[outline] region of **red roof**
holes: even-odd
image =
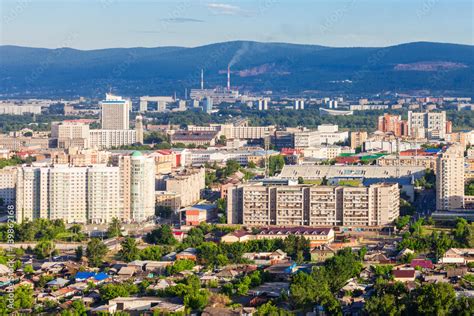
[[[410,266],[414,268],[417,267],[425,268],[427,269],[431,269],[433,268],[433,264],[430,260],[420,259],[413,259],[411,262]]]
[[[170,150],[158,150],[155,152],[157,152],[163,155],[171,155],[172,153],[172,151]]]
[[[337,157],[336,158],[336,162],[339,163],[347,164],[348,163],[354,163],[360,161],[360,157],[356,156],[340,157],[341,156]]]
[[[393,270],[392,272],[394,277],[397,278],[414,278],[415,276],[415,270],[410,269],[408,270]]]

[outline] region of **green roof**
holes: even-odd
[[[134,151],[131,156],[134,157],[139,157],[143,156],[141,152],[139,151]]]

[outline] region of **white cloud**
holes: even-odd
[[[210,3],[208,4],[207,5],[208,9],[210,9],[212,13],[216,14],[227,15],[248,15],[248,11],[244,10],[238,6],[228,4],[218,3]]]

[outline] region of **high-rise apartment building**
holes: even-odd
[[[462,147],[456,144],[449,147],[443,152],[438,157],[436,168],[436,206],[438,210],[451,210],[464,208],[464,170],[465,166],[464,155],[464,151]]]
[[[228,223],[258,226],[274,225],[287,226],[378,226],[392,223],[399,215],[399,189],[397,184],[389,184],[381,183],[371,185],[367,187],[317,186],[296,185],[292,186],[267,186],[257,183],[230,188],[228,192]]]
[[[101,117],[102,129],[109,130],[129,130],[129,114],[131,110],[131,100],[126,100],[119,96],[115,96],[111,94],[106,94],[106,100],[100,101],[101,109]]]
[[[17,215],[17,221],[21,222],[37,218],[63,219],[68,223],[109,223],[114,217],[126,222],[142,222],[154,215],[155,197],[155,166],[153,158],[145,157],[140,152],[135,152],[130,156],[121,156],[117,166],[95,165],[84,167],[75,167],[67,165],[41,166],[23,166],[17,168],[15,195]]]
[[[444,139],[446,134],[446,129],[448,125],[446,119],[446,111],[438,112],[416,112],[408,111],[408,119],[407,123],[408,135],[418,138],[439,139]]]
[[[97,165],[90,167],[71,167],[67,165],[57,165],[53,167],[31,166],[18,167],[16,195],[17,222],[38,218],[63,219],[68,223],[107,223],[114,217],[121,218],[120,214],[122,207],[120,194],[118,189],[121,184],[119,174],[119,169],[115,167],[107,167],[103,165]]]
[[[402,136],[407,134],[407,122],[402,120],[400,116],[396,115],[384,114],[383,116],[379,116],[378,121],[378,130],[385,133],[392,133],[396,136]]]
[[[153,216],[155,212],[155,163],[153,158],[143,156],[142,152],[136,151],[131,155],[130,188],[130,209],[131,219],[137,222],[141,222],[146,220]]]

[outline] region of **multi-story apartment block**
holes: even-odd
[[[142,152],[136,151],[131,155],[130,184],[130,205],[131,219],[137,222],[141,222],[146,220],[153,216],[155,212],[154,208],[155,206],[155,163],[153,158],[143,156]]]
[[[405,135],[407,135],[407,122],[402,120],[400,115],[396,115],[384,114],[383,116],[379,116],[378,121],[378,131],[380,131],[384,133],[394,133],[392,134],[398,137]]]
[[[319,128],[315,131],[306,130],[298,131],[294,133],[294,149],[301,149],[310,147],[314,147],[322,144],[331,145],[338,143],[342,143],[346,142],[349,138],[349,132],[344,132],[338,131],[338,126],[336,125],[324,124],[317,127]]]
[[[335,145],[319,145],[321,146],[311,147],[303,149],[305,159],[306,158],[322,159],[327,160],[334,159],[340,155],[342,151],[342,147]]]
[[[351,132],[350,135],[350,145],[352,149],[361,148],[362,148],[363,144],[367,139],[368,137],[368,133],[365,131],[358,131],[354,132]]]
[[[179,201],[180,203],[179,207],[190,206],[197,202],[201,199],[201,193],[205,186],[205,168],[200,168],[198,169],[187,169],[178,173],[167,175],[162,179],[157,181],[158,190],[160,190],[176,194],[180,197]]]
[[[115,147],[119,147],[133,144],[138,142],[137,137],[137,132],[134,130],[125,129],[121,130],[108,130],[104,129],[100,130],[90,130],[90,135],[89,144],[91,148],[103,149]]]
[[[0,135],[0,148],[4,149],[8,149],[14,151],[20,151],[24,149],[46,149],[50,147],[50,139],[47,137],[34,137],[18,136]]]
[[[321,140],[319,131],[313,131],[307,130],[305,131],[299,131],[294,133],[294,148],[297,149],[302,149],[316,146],[321,144]]]
[[[408,119],[407,123],[408,127],[408,135],[417,138],[440,139],[444,139],[446,134],[446,129],[449,124],[447,124],[446,115],[446,111],[438,112],[416,112],[408,111]]]
[[[399,189],[397,184],[388,184],[384,183],[374,184],[366,187],[318,186],[297,185],[293,186],[265,186],[260,183],[254,183],[230,188],[228,194],[228,223],[255,226],[275,225],[286,226],[376,226],[391,224],[399,215]]]
[[[56,122],[52,124],[51,129],[51,137],[57,141],[57,148],[68,148],[72,147],[83,148],[89,148],[89,125],[83,123],[79,121],[64,121],[62,122]]]
[[[218,132],[218,136],[224,135],[227,139],[261,139],[272,136],[274,132],[275,128],[274,126],[248,126],[247,123],[241,124],[232,124],[212,124],[208,126],[200,126],[188,125],[188,131],[213,131]]]
[[[2,206],[14,205],[15,199],[15,191],[17,174],[17,169],[14,167],[6,167],[0,170],[0,199],[3,204]]]
[[[95,165],[84,167],[77,167],[66,165],[43,166],[39,165],[17,167],[15,195],[17,216],[18,223],[37,218],[63,219],[68,223],[108,223],[115,217],[126,222],[142,222],[154,215],[155,197],[155,167],[153,158],[143,157],[140,152],[135,152],[130,156],[122,156],[117,166]]]
[[[438,156],[436,176],[436,206],[438,210],[451,210],[464,208],[464,184],[465,170],[464,151],[462,147],[458,145],[453,145],[448,148]]]
[[[387,155],[381,157],[377,159],[377,165],[382,167],[393,166],[404,166],[421,167],[435,171],[436,171],[437,156],[433,155],[421,155],[405,156],[391,155]]]

